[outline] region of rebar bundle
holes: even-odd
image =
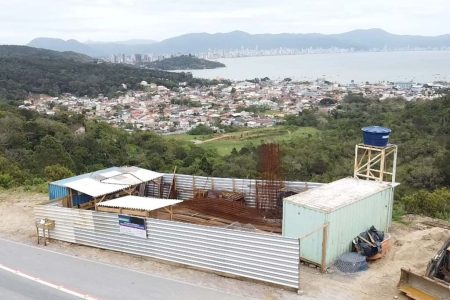
[[[258,167],[260,175],[261,181],[256,184],[256,207],[262,211],[264,211],[264,215],[268,217],[275,218],[281,217],[282,205],[279,195],[283,191],[284,185],[281,176],[280,149],[279,144],[271,143],[261,145],[259,149],[259,163]]]

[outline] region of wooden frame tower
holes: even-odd
[[[389,144],[384,147],[380,147],[363,144],[356,144],[355,149],[354,177],[368,180],[383,181],[388,181],[395,182],[396,173],[397,151],[397,145]]]

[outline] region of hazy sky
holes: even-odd
[[[253,33],[277,33],[284,32],[307,33],[313,32],[326,33],[338,33],[360,28],[382,28],[392,33],[405,34],[436,35],[450,33],[450,0],[261,0],[84,0],[0,0],[0,44],[24,44],[36,37],[56,37],[66,39],[109,41],[139,38],[160,40],[189,32],[226,32],[236,30],[241,30]]]

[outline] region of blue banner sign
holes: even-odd
[[[144,218],[135,217],[126,215],[118,215],[119,219],[119,225],[120,233],[129,235],[143,238],[147,238],[146,223]]]

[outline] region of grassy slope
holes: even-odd
[[[243,147],[251,143],[254,145],[258,145],[262,143],[273,142],[279,142],[288,140],[294,137],[301,136],[314,135],[318,133],[317,129],[309,127],[299,127],[275,126],[277,127],[250,129],[244,129],[241,131],[231,133],[208,135],[202,135],[198,136],[183,134],[167,136],[167,138],[183,141],[190,141],[194,142],[195,140],[202,143],[197,144],[205,149],[216,149],[221,156],[230,154],[233,148],[239,151]]]

